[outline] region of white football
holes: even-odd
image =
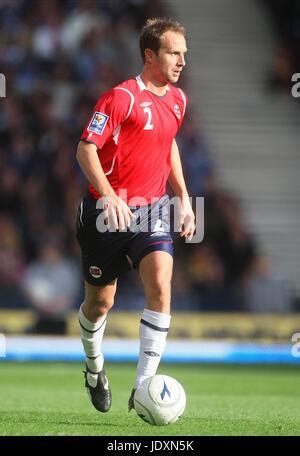
[[[185,392],[181,384],[175,379],[166,375],[156,375],[145,379],[136,391],[134,397],[134,407],[139,417],[151,425],[157,425],[159,426],[173,423],[181,417],[185,409],[186,403],[186,397]]]

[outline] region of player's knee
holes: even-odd
[[[113,306],[114,302],[114,298],[108,297],[110,298],[99,298],[101,297],[88,301],[88,306],[90,310],[96,317],[105,315]]]
[[[170,294],[170,290],[171,286],[170,281],[164,278],[156,277],[153,281],[146,286],[148,296],[156,300],[163,300],[169,297]]]

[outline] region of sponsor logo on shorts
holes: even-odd
[[[100,278],[102,276],[102,272],[100,268],[96,266],[90,266],[89,271],[91,276],[96,279]]]
[[[87,129],[89,131],[91,131],[100,135],[102,135],[106,125],[109,118],[109,116],[100,112],[95,112],[91,120]]]
[[[167,236],[168,236],[168,234],[164,232],[160,231],[157,231],[153,233],[149,236],[152,237]]]

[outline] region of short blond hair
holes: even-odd
[[[170,18],[152,18],[147,20],[143,27],[141,31],[139,43],[141,55],[144,63],[145,61],[145,49],[152,49],[157,55],[161,45],[160,37],[167,31],[173,31],[182,34],[184,37],[186,33],[185,29],[179,22]]]

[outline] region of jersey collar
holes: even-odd
[[[140,91],[147,90],[148,90],[145,85],[142,79],[141,80],[141,76],[140,73],[137,77],[136,75],[136,80],[139,87]],[[166,90],[169,91],[170,89],[168,85],[167,84]]]

